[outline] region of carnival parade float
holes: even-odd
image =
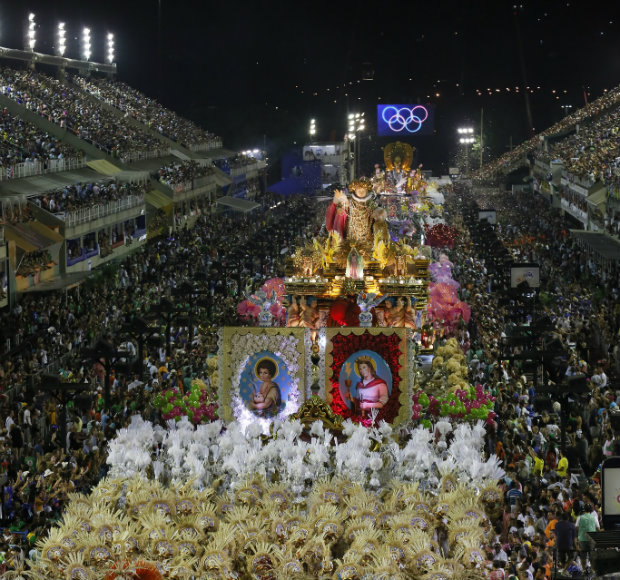
[[[250,325],[220,329],[218,355],[209,361],[210,386],[198,381],[185,393],[173,388],[156,395],[166,426],[155,426],[136,415],[127,429],[121,429],[108,448],[109,473],[88,496],[76,494],[58,527],[37,545],[42,557],[30,565],[40,577],[86,580],[98,578],[250,579],[443,579],[482,578],[487,574],[483,545],[494,537],[491,522],[502,502],[497,480],[505,475],[496,456],[484,459],[485,422],[492,417],[493,397],[469,383],[465,357],[453,334],[458,325],[469,320],[469,306],[460,301],[448,254],[459,234],[442,220],[443,194],[423,179],[420,167],[412,169],[413,149],[396,142],[385,148],[385,168],[376,167],[372,178],[353,181],[346,191],[337,191],[327,210],[323,232],[291,255],[284,279],[270,280],[238,307]]]

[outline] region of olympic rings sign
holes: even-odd
[[[383,120],[392,132],[398,133],[404,131],[411,133],[417,133],[422,128],[423,124],[427,119],[429,114],[427,109],[421,105],[417,105],[412,107],[390,105],[383,108],[381,115]]]

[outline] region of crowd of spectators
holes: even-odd
[[[34,218],[31,208],[25,202],[10,200],[8,200],[0,205],[0,224],[10,224],[25,223],[33,220]]]
[[[50,160],[70,158],[79,158],[81,153],[30,123],[9,113],[5,108],[0,114],[0,133],[2,137],[0,144],[0,167],[5,168],[8,178],[13,177],[14,165],[21,163],[33,164],[39,162],[46,166]]]
[[[567,202],[572,211],[578,210],[580,212],[587,214],[588,208],[587,200],[584,196],[577,193],[565,187],[561,189],[560,197]]]
[[[31,201],[43,209],[57,215],[63,215],[79,209],[108,204],[112,202],[125,199],[130,196],[144,196],[149,190],[149,183],[121,182],[114,180],[107,180],[98,182],[80,182],[70,185],[39,195],[31,197]]]
[[[481,181],[493,180],[499,176],[504,175],[518,168],[529,156],[534,155],[541,145],[542,138],[555,136],[568,132],[573,132],[577,126],[581,127],[602,116],[610,109],[616,110],[620,101],[620,86],[611,90],[606,92],[599,98],[541,132],[477,170],[473,174],[474,179]],[[573,168],[587,175],[592,171],[595,175],[599,167],[591,167],[585,159],[584,164],[576,164]],[[610,144],[606,145],[607,152],[601,162],[606,165],[613,161],[613,151],[617,151],[617,140],[616,145]],[[613,130],[613,126],[601,125],[604,131]],[[599,162],[599,154],[592,156],[592,161]],[[612,117],[617,125],[617,114],[611,113]]]
[[[605,113],[579,124],[578,130],[550,145],[548,154],[544,156],[547,160],[556,159],[561,160],[569,176],[575,176],[593,183],[598,180],[605,182],[613,176],[613,170],[620,166],[620,104],[616,104]]]
[[[53,266],[53,260],[51,254],[46,250],[39,250],[36,251],[25,253],[19,263],[19,265],[16,271],[16,275],[24,277],[29,276]]]
[[[286,251],[317,232],[322,214],[311,201],[296,197],[283,202],[267,194],[257,215],[247,217],[199,216],[195,226],[151,242],[123,261],[117,269],[76,290],[44,296],[23,296],[15,307],[0,318],[12,348],[3,339],[0,356],[0,474],[4,535],[0,539],[7,561],[31,550],[35,538],[59,518],[64,504],[73,491],[85,491],[105,473],[105,444],[137,409],[150,420],[160,420],[149,401],[153,392],[183,380],[188,374],[208,381],[205,359],[216,349],[213,328],[239,323],[235,307],[243,295],[258,288],[266,278],[282,275]],[[452,255],[455,276],[461,284],[461,297],[472,305],[472,321],[458,330],[458,338],[469,360],[470,379],[495,394],[497,416],[488,428],[487,451],[504,459],[504,504],[487,547],[487,557],[496,569],[523,578],[549,578],[553,563],[571,573],[588,566],[586,529],[597,525],[600,506],[600,462],[617,448],[609,417],[620,402],[617,380],[620,372],[620,272],[617,264],[601,267],[595,254],[584,253],[571,241],[565,219],[535,194],[522,193],[478,201],[498,210],[499,222],[495,232],[517,261],[540,263],[542,286],[536,313],[523,313],[523,324],[532,323],[531,316],[546,316],[553,325],[552,333],[566,354],[562,362],[563,377],[583,373],[589,385],[588,395],[579,405],[556,401],[547,410],[536,406],[538,382],[521,366],[502,357],[501,344],[512,321],[512,305],[500,301],[499,286],[480,247],[474,244],[456,197],[448,198],[447,206],[461,235]],[[127,343],[120,330],[137,317],[148,319],[163,296],[172,296],[184,280],[200,281],[207,300],[187,325],[173,323],[168,347],[149,347],[141,373],[113,376],[111,405],[103,402],[104,378],[96,367],[86,362],[87,348],[102,340],[118,347]],[[92,406],[69,408],[66,440],[59,439],[60,410],[49,396],[34,396],[23,388],[34,375],[51,369],[68,380],[89,383]],[[76,184],[36,198],[40,206],[55,214],[140,193],[144,185],[111,183]],[[192,161],[161,169],[159,179],[171,186],[200,176],[202,168]],[[619,99],[617,91],[588,112],[608,110]],[[32,103],[29,93],[14,82],[8,92]],[[221,169],[252,163],[242,156]],[[568,415],[565,440],[560,427],[560,414]],[[617,127],[611,127],[606,137],[617,144]],[[19,82],[36,86],[28,72]],[[572,155],[577,142],[573,136],[567,153]],[[544,382],[556,382],[559,377],[546,374]],[[575,113],[573,124],[586,118]],[[130,381],[140,383],[129,391]]]
[[[217,148],[222,146],[221,139],[209,132],[202,129],[192,122],[183,118],[137,90],[122,82],[98,78],[86,78],[77,76],[73,78],[73,82],[85,91],[97,98],[116,108],[145,125],[188,148],[198,148],[202,150]]]
[[[280,204],[269,194],[262,200],[261,214],[250,217],[201,216],[191,231],[186,229],[147,245],[123,261],[112,275],[108,272],[91,284],[82,285],[79,290],[45,296],[24,296],[12,310],[2,315],[2,324],[12,329],[11,343],[17,346],[0,354],[0,415],[5,429],[0,429],[0,459],[3,484],[2,521],[8,533],[0,550],[10,554],[9,542],[27,553],[36,536],[58,519],[69,492],[86,490],[105,473],[104,454],[106,443],[136,409],[154,421],[159,416],[149,403],[151,393],[183,379],[183,370],[208,382],[205,360],[216,350],[215,331],[218,326],[238,324],[236,309],[240,294],[259,288],[266,278],[283,275],[284,255],[281,251],[317,231],[320,226],[313,202],[296,198]],[[89,348],[99,340],[111,341],[119,348],[129,344],[119,330],[136,316],[148,318],[151,308],[183,282],[201,278],[206,294],[206,304],[191,320],[192,327],[172,325],[170,348],[152,347],[147,354],[143,375],[116,375],[112,388],[114,406],[109,409],[102,404],[103,377],[92,363],[84,362]],[[32,397],[24,388],[35,374],[52,370],[68,381],[89,382],[94,403],[87,410],[71,410],[67,423],[68,439],[64,442],[59,440],[60,408],[47,396]],[[178,369],[178,374],[151,372],[162,367]],[[145,380],[129,392],[126,386],[139,377]]]
[[[112,113],[96,99],[74,85],[69,85],[42,73],[31,70],[21,70],[3,67],[0,71],[0,92],[30,110],[35,112],[49,121],[65,128],[84,140],[125,162],[147,156],[159,157],[168,154],[170,148],[161,140],[127,122],[122,122],[121,117]]]
[[[314,203],[299,198],[279,204],[267,196],[261,214],[252,218],[199,218],[196,227],[153,242],[124,261],[115,274],[79,291],[39,298],[26,296],[3,320],[3,326],[15,328],[20,342],[29,346],[18,353],[5,353],[0,379],[3,389],[2,416],[5,421],[3,467],[4,478],[3,513],[11,542],[28,552],[30,542],[57,518],[70,491],[84,490],[106,471],[101,458],[106,443],[137,408],[151,420],[159,417],[149,403],[149,395],[188,376],[208,379],[204,362],[216,347],[209,330],[222,325],[237,324],[235,308],[241,294],[257,289],[266,278],[282,274],[285,251],[319,229]],[[491,199],[501,219],[496,232],[517,259],[540,261],[544,286],[539,298],[568,354],[565,373],[585,372],[592,390],[582,407],[536,409],[536,383],[518,364],[501,359],[500,342],[511,315],[508,306],[499,303],[494,281],[457,211],[449,207],[462,236],[452,255],[463,296],[472,306],[472,321],[457,334],[469,358],[470,378],[495,394],[497,417],[488,430],[487,447],[505,460],[505,504],[486,549],[496,568],[523,577],[549,577],[557,545],[562,568],[575,570],[586,565],[585,552],[577,560],[576,537],[567,549],[565,536],[553,530],[557,522],[570,522],[600,507],[599,464],[613,450],[614,435],[609,424],[609,413],[617,403],[614,385],[618,374],[620,313],[618,269],[602,270],[591,256],[584,256],[570,243],[562,217],[531,194]],[[113,408],[103,408],[102,378],[93,366],[84,363],[84,349],[102,336],[118,346],[122,339],[117,330],[134,317],[146,317],[162,296],[171,295],[181,282],[203,277],[208,300],[190,327],[172,325],[169,357],[164,347],[149,347],[143,381],[128,392],[131,375],[113,377]],[[66,380],[89,381],[95,402],[91,408],[70,410],[67,441],[58,441],[58,408],[46,396],[33,400],[9,390],[35,372],[44,370],[52,360],[61,360]],[[562,449],[559,412],[569,413],[565,453]]]
[[[617,379],[620,374],[620,302],[617,289],[620,281],[618,264],[602,269],[593,256],[586,255],[572,244],[563,217],[541,198],[532,194],[504,195],[478,201],[498,209],[498,236],[516,261],[540,262],[542,286],[539,298],[529,311],[517,302],[506,302],[486,251],[472,242],[466,222],[460,224],[461,238],[452,258],[455,262],[454,275],[462,285],[462,295],[472,306],[472,318],[468,326],[460,329],[457,337],[467,354],[472,382],[481,384],[495,395],[497,417],[488,427],[487,451],[496,453],[504,462],[504,508],[494,523],[495,535],[486,555],[495,568],[519,578],[550,578],[553,567],[568,574],[582,573],[590,563],[588,552],[592,547],[585,532],[597,529],[601,504],[600,465],[604,458],[616,452],[616,440],[609,418],[620,402]],[[589,390],[582,400],[552,399],[549,406],[539,405],[542,397],[537,391],[540,384],[522,362],[508,359],[501,345],[516,320],[521,324],[533,325],[544,316],[552,323],[551,335],[561,346],[562,357],[557,375],[546,371],[542,380],[545,385],[560,384],[567,377],[584,374]],[[562,412],[566,420],[566,438],[562,441]]]
[[[193,188],[192,185],[195,179],[201,177],[213,174],[214,170],[212,165],[202,165],[195,161],[190,160],[177,163],[172,163],[160,168],[157,173],[157,177],[160,182],[171,187],[183,184],[190,184],[190,188]]]
[[[2,343],[4,363],[0,373],[0,388],[5,394],[13,384],[26,384],[26,376],[46,368],[49,360],[63,359],[103,334],[105,328],[119,328],[127,310],[140,316],[182,281],[198,274],[206,275],[206,287],[213,298],[211,307],[202,313],[206,317],[200,322],[208,327],[236,323],[236,299],[247,291],[252,291],[261,285],[266,278],[283,275],[284,259],[282,249],[291,247],[307,228],[314,228],[316,217],[311,203],[301,200],[271,205],[271,195],[262,198],[264,205],[260,216],[214,218],[210,215],[202,215],[193,230],[186,230],[143,247],[123,261],[114,276],[104,275],[99,285],[81,287],[79,293],[70,292],[43,297],[24,296],[12,311],[1,315],[3,327],[14,330],[12,344],[25,344],[29,347],[11,356]],[[32,352],[32,338],[36,344]]]
[[[620,311],[620,263],[614,262],[602,266],[596,253],[581,248],[568,236],[569,223],[556,211],[552,211],[545,201],[533,194],[523,193],[519,202],[507,214],[511,216],[513,224],[517,222],[517,214],[530,207],[532,215],[518,218],[527,225],[519,230],[518,243],[513,250],[519,259],[541,262],[543,279],[547,285],[543,289],[542,297],[556,302],[561,310],[551,314],[564,327],[569,322],[577,329],[580,340],[574,341],[583,355],[587,355],[584,345],[589,349],[596,347],[603,359],[609,359],[609,364],[615,368],[615,373],[620,375],[620,319],[618,315]],[[528,238],[522,235],[526,229],[536,234]]]

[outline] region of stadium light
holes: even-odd
[[[84,60],[90,60],[91,54],[91,45],[90,28],[84,27],[82,35],[82,55]]]
[[[465,151],[465,160],[466,166],[465,175],[469,177],[470,169],[470,152],[471,148],[470,145],[474,143],[475,139],[473,136],[474,130],[471,126],[466,126],[457,128],[457,133],[462,136],[459,139],[459,143],[464,147]]]
[[[26,42],[27,49],[33,52],[36,42],[36,27],[35,14],[31,12],[28,17],[28,26]]]
[[[59,56],[64,56],[66,48],[66,36],[65,23],[61,21],[58,25],[57,34],[57,46],[56,51]]]
[[[347,136],[349,140],[353,142],[353,152],[354,156],[353,165],[353,179],[359,173],[360,169],[361,140],[356,138],[358,133],[365,131],[365,113],[361,113],[349,113],[347,117],[348,127]]]
[[[115,54],[115,49],[114,34],[112,33],[108,33],[107,38],[107,59],[109,63],[113,63],[114,62]]]
[[[309,133],[312,138],[316,133],[316,121],[314,118],[310,120]]]

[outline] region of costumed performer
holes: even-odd
[[[349,203],[346,196],[342,190],[335,190],[333,200],[327,210],[325,222],[327,231],[330,232],[335,231],[339,234],[340,238],[344,238],[347,225]]]

